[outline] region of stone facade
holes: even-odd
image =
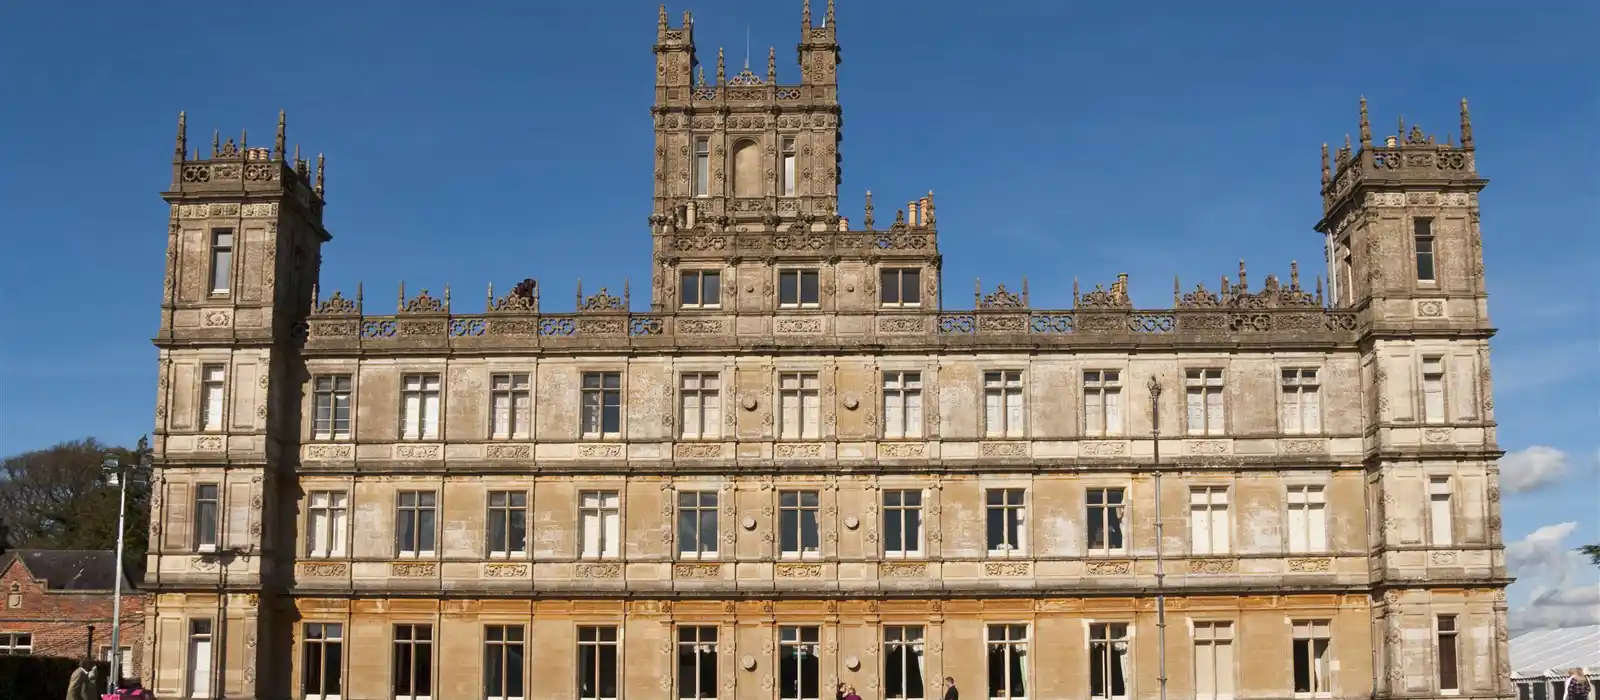
[[[630,289],[577,294],[574,312],[545,312],[534,280],[488,296],[483,313],[461,313],[450,294],[400,289],[394,314],[368,309],[373,299],[319,290],[323,168],[286,153],[282,120],[272,149],[214,143],[209,159],[188,151],[181,120],[174,164],[157,404],[159,473],[151,525],[149,639],[157,695],[282,698],[818,698],[847,681],[865,697],[940,697],[946,675],[970,698],[1148,697],[1171,697],[1508,698],[1502,541],[1482,259],[1471,131],[1463,103],[1461,143],[1438,144],[1418,130],[1373,145],[1363,103],[1361,144],[1324,157],[1322,222],[1332,279],[1304,288],[1297,269],[1252,288],[1243,267],[1217,289],[1176,285],[1170,309],[1133,309],[1126,278],[1076,294],[1071,310],[1031,309],[1026,287],[977,289],[970,309],[945,309],[933,193],[913,199],[882,228],[870,203],[858,226],[838,215],[838,43],[831,4],[819,25],[805,9],[798,84],[778,83],[773,52],[764,76],[696,64],[692,19],[658,18],[651,311],[633,312]]]
[[[6,597],[0,603],[0,654],[27,654],[79,659],[92,648],[95,658],[109,662],[114,612],[115,553],[110,551],[13,550],[0,556],[0,585]],[[123,649],[121,675],[126,678],[145,678],[141,642],[144,638],[145,597],[125,578],[120,613],[122,625],[117,646]]]

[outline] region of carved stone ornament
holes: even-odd
[[[427,289],[422,289],[418,295],[408,300],[404,300],[399,310],[402,313],[443,313],[446,309],[446,301],[431,296]]]
[[[627,311],[627,299],[616,297],[609,294],[607,288],[603,287],[596,294],[583,298],[578,310],[586,312],[601,311]]]
[[[1093,290],[1080,296],[1077,292],[1075,283],[1074,300],[1074,308],[1089,309],[1132,309],[1132,304],[1128,292],[1128,274],[1118,274],[1117,281],[1113,282],[1109,290],[1097,284]]]
[[[740,398],[740,404],[743,409],[747,411],[755,411],[760,405],[758,398],[753,395],[747,394]]]

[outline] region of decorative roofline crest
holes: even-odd
[[[494,313],[520,312],[539,313],[539,297],[538,284],[536,280],[528,278],[517,284],[504,296],[496,298],[493,292],[493,284],[489,285],[488,291],[487,310]]]
[[[982,293],[981,279],[975,281],[975,310],[995,310],[1024,309],[1028,308],[1028,283],[1025,276],[1022,282],[1022,289],[1020,295],[1009,291],[1004,284],[998,284],[994,292],[986,295]]]
[[[1316,280],[1314,293],[1303,290],[1300,284],[1297,262],[1292,261],[1290,268],[1290,284],[1284,286],[1275,275],[1268,275],[1261,291],[1252,293],[1249,289],[1245,263],[1241,259],[1239,280],[1236,285],[1223,275],[1220,284],[1220,293],[1215,294],[1206,289],[1203,284],[1197,284],[1193,292],[1182,294],[1180,281],[1174,277],[1174,308],[1179,309],[1202,309],[1215,308],[1238,309],[1302,308],[1319,308],[1324,306],[1321,276]]]
[[[1073,293],[1074,308],[1085,309],[1133,309],[1131,299],[1128,293],[1128,274],[1120,273],[1109,289],[1105,289],[1101,284],[1096,284],[1094,289],[1088,293],[1080,295],[1078,282],[1075,277]]]
[[[327,300],[320,300],[317,285],[313,285],[313,295],[310,312],[314,315],[358,315],[362,313],[362,288],[359,282],[355,300],[344,298],[341,292],[336,290]]]
[[[595,294],[585,297],[583,291],[582,283],[580,278],[577,287],[577,312],[627,312],[631,305],[631,295],[629,283],[625,278],[623,296],[619,298],[609,294],[607,288],[603,287]]]
[[[422,289],[418,295],[408,299],[406,295],[404,282],[402,281],[399,288],[398,312],[410,314],[425,313],[447,313],[449,309],[450,297],[450,290],[447,284],[445,288],[443,300],[431,296],[427,289]]]

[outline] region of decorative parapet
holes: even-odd
[[[1365,98],[1360,105],[1360,150],[1353,149],[1348,134],[1344,146],[1337,151],[1330,165],[1327,145],[1322,150],[1322,194],[1325,211],[1331,213],[1348,199],[1350,194],[1365,181],[1371,180],[1378,184],[1392,184],[1395,180],[1473,181],[1478,179],[1475,167],[1475,151],[1467,102],[1463,98],[1460,109],[1460,145],[1455,144],[1453,135],[1446,133],[1443,144],[1416,124],[1408,132],[1402,119],[1396,133],[1383,139],[1381,146],[1373,143]]]

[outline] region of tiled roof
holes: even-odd
[[[0,572],[5,571],[13,561],[20,560],[35,580],[45,581],[50,591],[109,591],[113,590],[116,573],[115,552],[107,550],[30,550],[20,549],[9,551],[0,557]],[[130,580],[124,577],[122,590],[130,592],[135,590]]]
[[[1584,626],[1532,631],[1513,638],[1509,641],[1513,678],[1558,677],[1565,676],[1570,668],[1580,667],[1590,674],[1600,673],[1600,625]]]

